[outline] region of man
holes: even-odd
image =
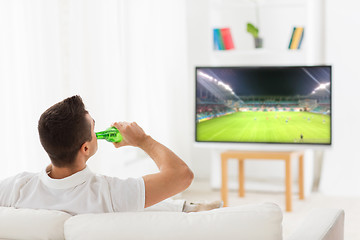
[[[119,122],[113,124],[123,136],[123,140],[119,143],[114,143],[115,147],[130,146],[138,147],[145,151],[156,163],[160,171],[156,173],[137,178],[122,179],[95,174],[90,171],[86,164],[89,158],[96,153],[98,146],[94,128],[95,122],[85,108],[84,104],[79,96],[73,96],[54,105],[45,111],[41,116],[38,123],[38,129],[41,143],[51,160],[51,164],[42,173],[22,173],[0,182],[0,206],[22,208],[47,209],[64,211],[74,215],[82,213],[96,213],[130,211],[141,211],[183,191],[190,185],[193,179],[193,173],[185,163],[170,150],[145,133],[142,128],[135,123]],[[173,204],[177,210],[192,211],[207,210],[218,206],[203,204],[185,204],[183,200],[180,204],[165,202],[166,207]],[[173,205],[168,209],[174,209]]]

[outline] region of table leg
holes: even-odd
[[[292,207],[291,190],[291,158],[290,156],[285,159],[285,176],[286,194],[285,192],[286,198],[286,211],[288,212],[292,211]]]
[[[221,157],[221,162],[222,178],[221,193],[221,197],[223,202],[223,206],[226,207],[228,206],[228,175],[227,162],[227,158],[222,156]]]
[[[239,191],[238,193],[240,197],[244,197],[245,196],[244,183],[245,178],[244,177],[244,160],[242,159],[238,159],[238,165],[239,163],[238,168],[239,166],[238,173],[239,174],[238,177]]]
[[[299,199],[304,199],[304,171],[303,158],[304,156],[302,152],[299,157],[299,179],[298,177],[299,185]]]

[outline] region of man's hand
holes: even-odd
[[[149,137],[137,123],[135,122],[130,123],[126,122],[117,122],[112,124],[112,126],[116,127],[122,135],[123,139],[121,142],[117,143],[113,143],[116,148],[118,148],[124,146],[131,146],[143,148],[146,143],[147,138]]]

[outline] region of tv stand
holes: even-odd
[[[292,211],[292,195],[291,186],[292,188],[291,179],[291,161],[292,157],[298,157],[299,163],[299,199],[304,199],[304,164],[303,166],[304,153],[300,151],[286,151],[282,152],[264,151],[228,151],[221,153],[221,170],[222,178],[221,189],[221,196],[224,206],[228,206],[228,159],[237,159],[239,164],[239,172],[238,176],[239,188],[238,192],[240,197],[245,197],[244,180],[245,182],[244,173],[244,161],[247,160],[265,159],[268,160],[283,160],[285,163],[285,181],[286,211]]]

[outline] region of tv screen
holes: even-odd
[[[227,142],[250,143],[275,143],[298,144],[314,144],[331,145],[331,66],[300,66],[298,67],[196,67],[196,118],[195,137],[196,142]]]

